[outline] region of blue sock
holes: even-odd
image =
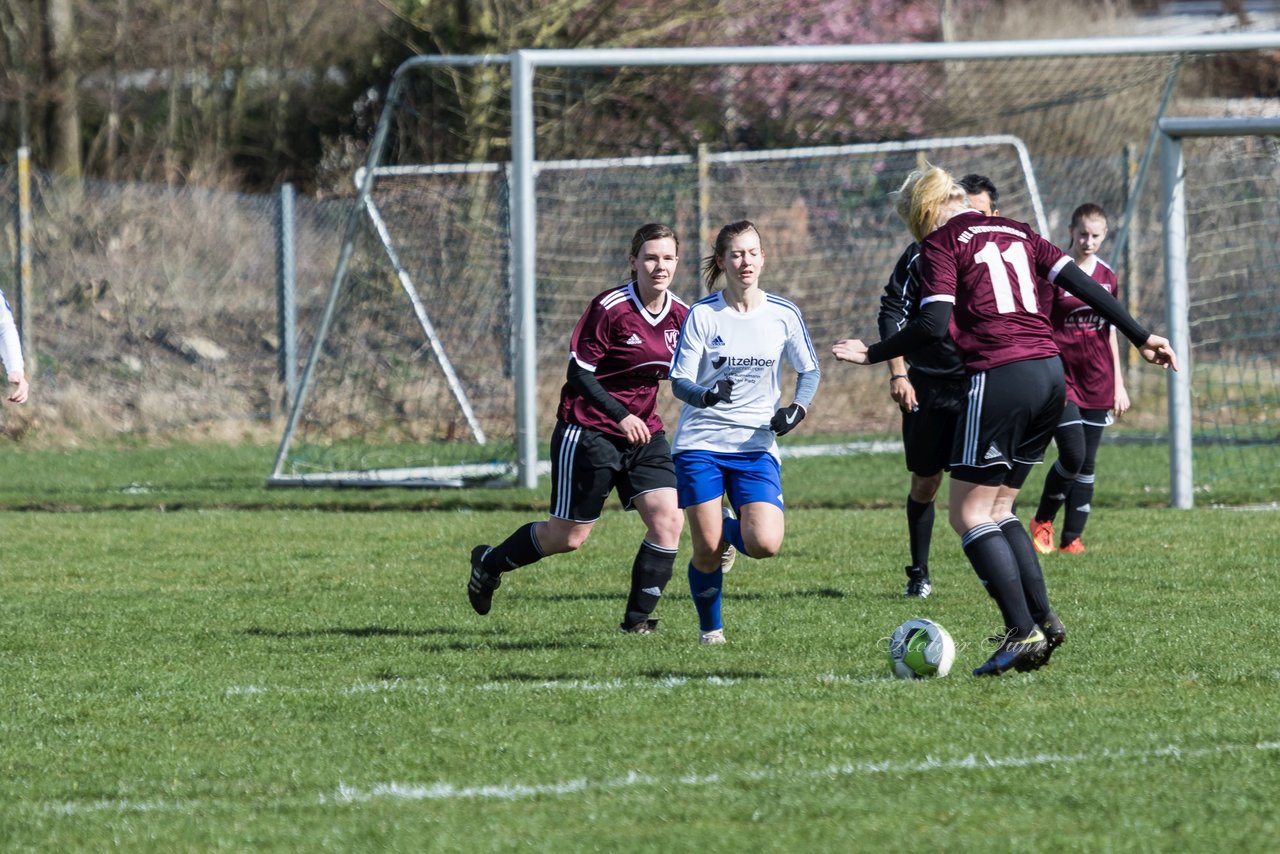
[[[691,595],[699,617],[700,630],[704,632],[723,628],[721,613],[721,593],[723,573],[718,568],[712,573],[699,572],[690,562],[688,569],[688,576]]]
[[[739,519],[726,517],[723,521],[722,530],[722,537],[737,550],[739,554],[750,557],[746,550],[741,532],[741,525]]]

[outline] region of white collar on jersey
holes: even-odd
[[[657,326],[669,314],[672,303],[672,297],[669,291],[663,291],[664,302],[662,309],[656,314],[651,313],[645,306],[638,293],[638,284],[634,279],[629,283],[630,297],[639,310],[642,317],[652,326]]]

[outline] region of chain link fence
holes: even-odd
[[[55,444],[114,436],[205,432],[216,436],[274,438],[285,406],[277,312],[280,260],[276,237],[281,198],[187,187],[63,181],[35,171],[31,184],[31,260],[30,305],[24,307],[32,397],[26,407],[5,407],[1,429],[11,437]],[[350,199],[296,199],[294,217],[298,340],[295,360],[303,360],[331,278]],[[18,310],[18,170],[0,169],[3,239],[0,243],[0,286]]]

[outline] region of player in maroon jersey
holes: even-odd
[[[633,562],[630,593],[620,628],[623,633],[649,634],[657,627],[653,612],[672,573],[684,520],[677,504],[676,482],[671,451],[656,404],[659,382],[668,378],[672,354],[689,306],[669,292],[678,264],[678,239],[670,227],[652,223],[641,227],[632,238],[629,260],[634,279],[593,298],[571,335],[567,379],[562,389],[551,445],[552,487],[549,519],[522,526],[497,546],[479,545],[472,550],[467,594],[473,609],[487,615],[503,574],[551,555],[574,551],[585,543],[611,492],[616,490],[624,509],[637,509],[647,531]]]
[[[1061,350],[1067,389],[1067,402],[1053,439],[1060,455],[1046,475],[1044,486],[1030,529],[1034,545],[1042,555],[1055,551],[1053,521],[1059,509],[1065,506],[1060,550],[1073,554],[1084,552],[1081,536],[1089,516],[1095,483],[1096,456],[1103,430],[1129,408],[1115,331],[1108,322],[1078,297],[1056,289],[1050,313],[1054,336]],[[1116,295],[1119,286],[1114,270],[1096,255],[1107,234],[1107,213],[1097,204],[1086,203],[1072,213],[1069,250],[1074,262],[1110,293]]]
[[[1176,356],[1165,338],[1150,333],[1063,252],[1023,223],[1001,217],[986,218],[970,207],[964,189],[944,170],[935,167],[911,173],[896,197],[897,210],[922,248],[921,311],[901,332],[870,346],[858,339],[838,340],[831,350],[838,359],[867,365],[908,353],[941,339],[949,329],[969,375],[969,388],[951,454],[950,521],[973,568],[1000,609],[1005,627],[1002,642],[989,660],[974,670],[974,675],[998,675],[1010,669],[1033,670],[1044,664],[1053,650],[1065,640],[1065,629],[1052,609],[1033,544],[1011,508],[1032,464],[1040,461],[1066,401],[1062,363],[1047,314],[1055,284],[1082,298],[1139,347],[1146,361],[1176,369]]]

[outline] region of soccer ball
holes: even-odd
[[[940,625],[928,619],[910,619],[896,628],[889,640],[888,649],[894,675],[904,679],[942,677],[947,675],[955,659],[955,644],[948,632]]]

